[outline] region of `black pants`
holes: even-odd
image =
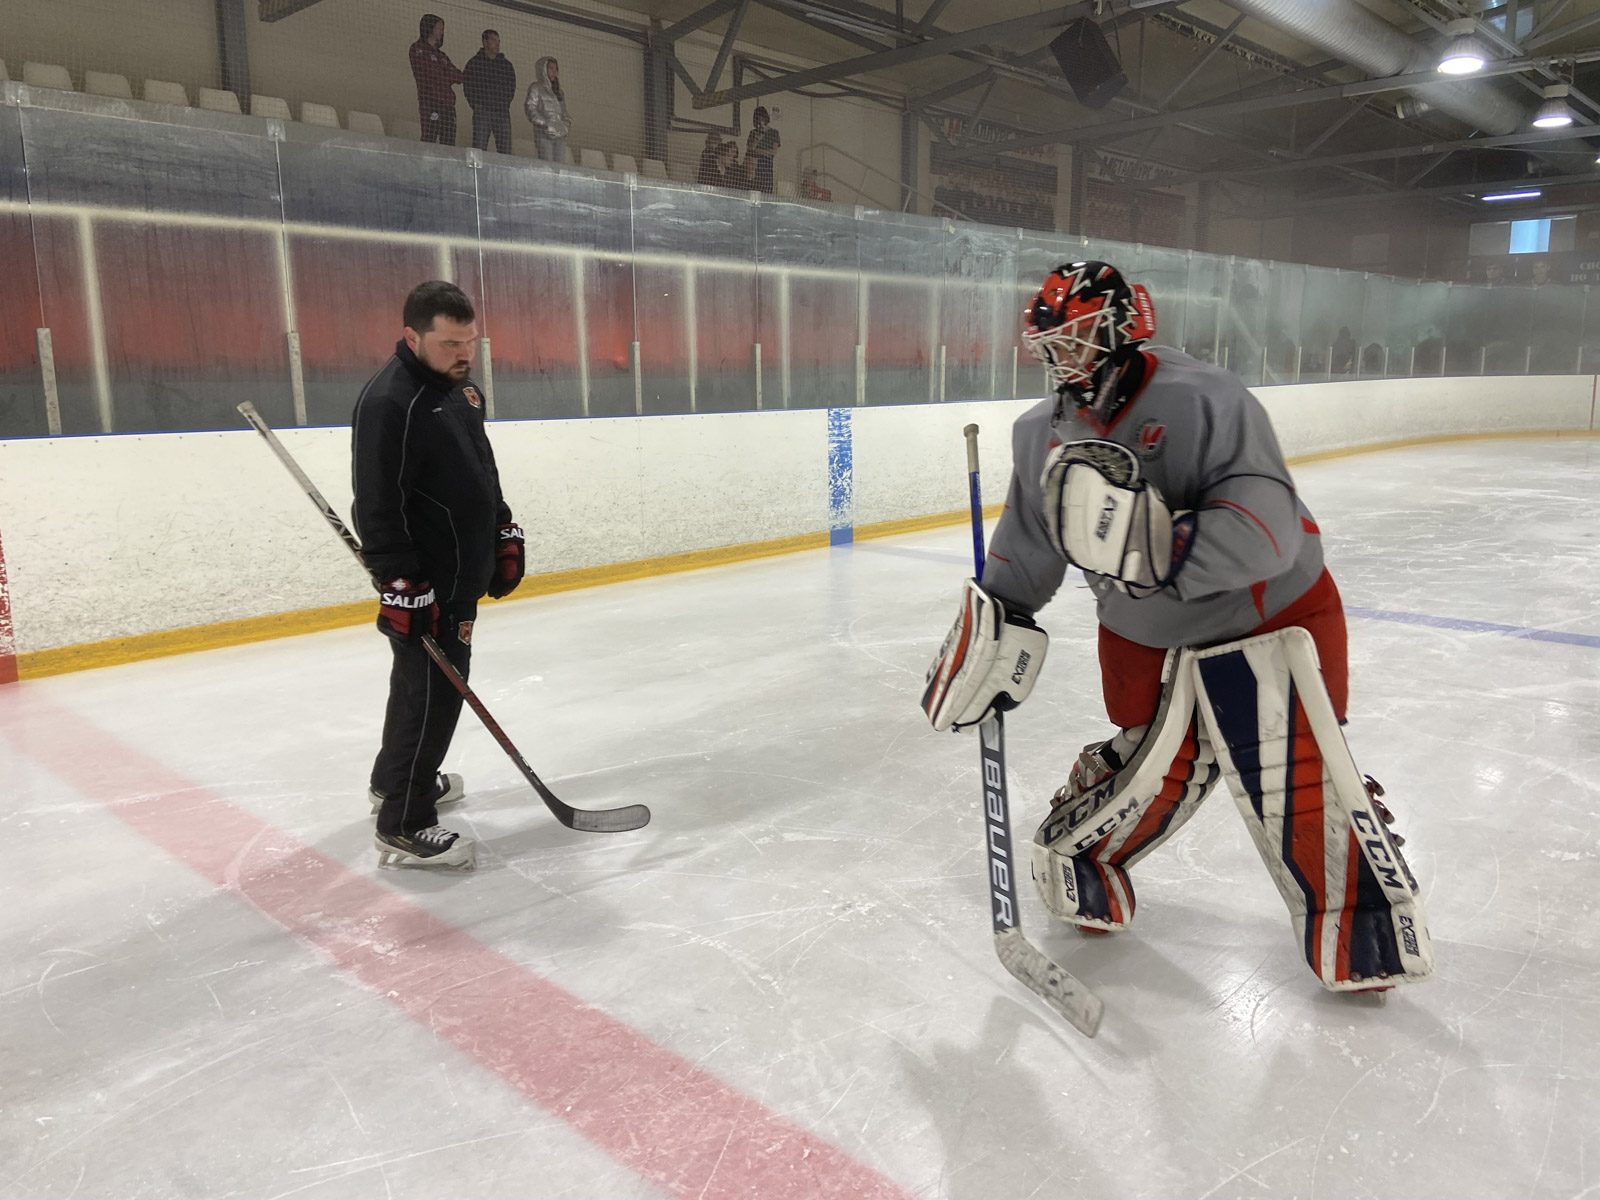
[[[410,834],[438,823],[433,801],[439,768],[450,744],[464,700],[434,663],[421,643],[395,643],[381,748],[372,769],[371,787],[385,799],[377,819],[377,831],[386,834]],[[471,630],[476,611],[476,603],[453,609],[442,609],[435,641],[465,679],[469,675]]]
[[[474,148],[483,150],[488,148],[491,136],[495,142],[495,148],[498,153],[512,154],[510,115],[508,109],[497,112],[487,112],[474,109],[472,116],[472,143]]]
[[[438,143],[452,146],[456,144],[456,112],[453,106],[436,112],[424,111],[419,113],[421,128],[421,141],[425,143]]]

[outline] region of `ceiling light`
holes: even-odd
[[[1482,195],[1480,199],[1485,202],[1505,201],[1532,198],[1537,198],[1543,194],[1539,189],[1498,193]]]
[[[1568,85],[1563,82],[1546,87],[1543,92],[1545,98],[1532,123],[1537,128],[1557,128],[1571,125],[1575,119],[1566,101],[1569,91]]]
[[[1438,72],[1453,75],[1468,74],[1483,69],[1487,56],[1476,34],[1476,22],[1472,17],[1453,19],[1445,28],[1449,39],[1437,65]]]

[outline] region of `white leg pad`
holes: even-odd
[[[1123,929],[1132,918],[1137,901],[1126,869],[1165,841],[1192,816],[1220,775],[1215,760],[1195,717],[1194,675],[1179,651],[1171,651],[1164,666],[1162,698],[1156,714],[1139,745],[1122,769],[1075,799],[1054,809],[1036,832],[1033,845],[1034,880],[1044,905],[1056,918],[1077,926],[1111,931]]]
[[[1201,651],[1182,652],[1193,676],[1201,719],[1238,807],[1286,905],[1309,967],[1329,990],[1348,991],[1424,980],[1433,974],[1433,954],[1418,886],[1403,856],[1374,810],[1339,726],[1322,674],[1313,638],[1306,629],[1293,627]]]

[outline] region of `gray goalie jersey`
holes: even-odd
[[[1103,438],[1131,448],[1138,456],[1143,477],[1157,488],[1171,510],[1193,509],[1197,522],[1191,550],[1171,586],[1144,598],[1130,597],[1101,575],[1084,573],[1097,600],[1099,622],[1130,641],[1159,648],[1213,643],[1241,638],[1302,596],[1323,573],[1319,528],[1297,495],[1266,412],[1235,375],[1167,347],[1149,348],[1158,365],[1142,390],[1105,429],[1069,405],[1061,420],[1051,423],[1056,401],[1048,399],[1023,414],[1013,425],[1013,470],[1006,505],[992,539],[983,577],[984,587],[1014,608],[1033,615],[1059,590],[1068,566],[1051,545],[1044,525],[1041,474],[1053,444]]]

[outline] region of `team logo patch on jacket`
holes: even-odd
[[[1163,446],[1166,431],[1164,424],[1154,419],[1147,419],[1140,427],[1136,435],[1136,443],[1138,451],[1143,457],[1152,458],[1159,454]]]
[[[482,398],[474,386],[466,386],[463,390],[464,395],[469,404],[476,408],[482,408]]]
[[[458,639],[462,645],[470,645],[472,639],[474,620],[459,621],[458,628]]]

